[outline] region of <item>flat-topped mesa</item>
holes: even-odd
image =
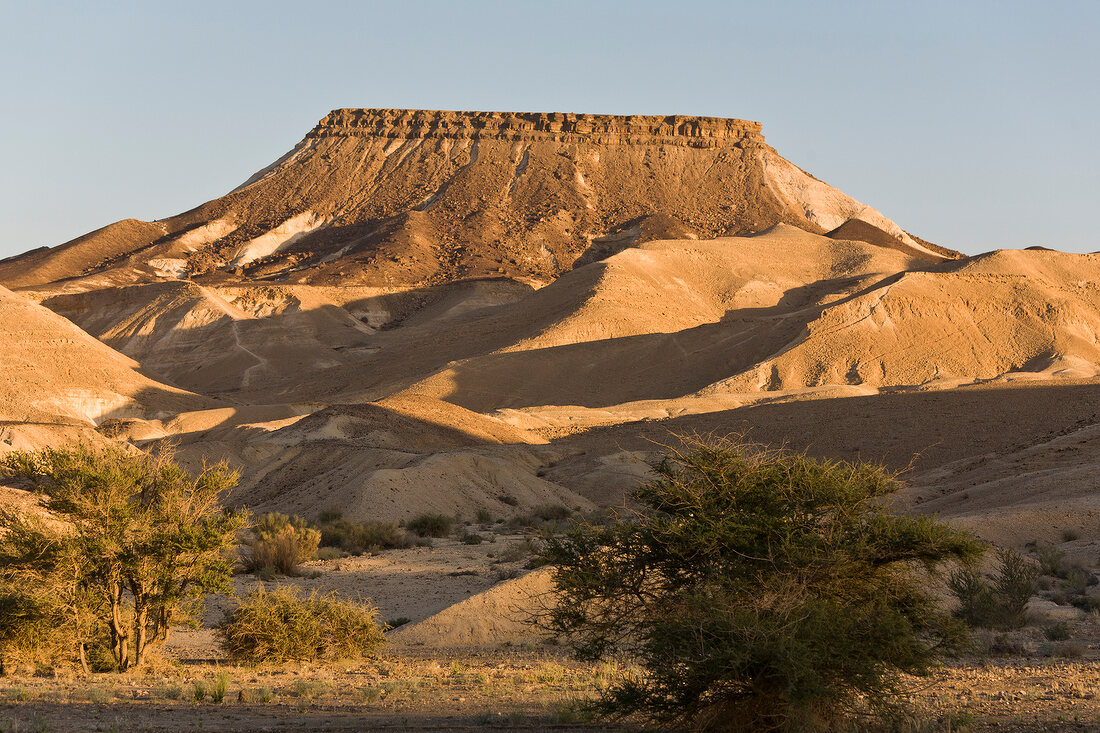
[[[671,145],[710,148],[738,146],[746,142],[765,142],[760,123],[748,120],[676,115],[664,116],[448,111],[386,109],[339,109],[331,112],[311,131],[308,137],[369,136],[396,138],[442,138],[526,141],[586,142],[604,145]]]
[[[158,223],[122,222],[50,250],[0,264],[0,284],[27,288],[70,278],[112,273],[110,282],[172,278],[272,280],[319,284],[418,287],[470,279],[505,277],[543,285],[568,271],[655,239],[706,239],[760,232],[779,224],[904,251],[919,260],[936,261],[955,254],[915,240],[879,212],[815,178],[782,157],[765,142],[758,122],[713,117],[370,109],[338,109],[331,112],[296,147],[225,196]]]

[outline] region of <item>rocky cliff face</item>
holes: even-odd
[[[707,238],[756,232],[781,222],[821,234],[858,220],[891,243],[933,260],[951,254],[918,242],[877,211],[842,194],[788,162],[765,143],[759,123],[733,119],[674,116],[628,116],[365,109],[333,110],[290,152],[228,195],[155,225],[163,231],[153,240],[150,227],[127,226],[132,242],[115,226],[36,255],[33,269],[19,259],[0,264],[0,281],[15,287],[31,287],[66,278],[91,276],[90,287],[160,279],[257,280],[398,287],[431,285],[473,277],[504,276],[545,283],[580,264],[600,259],[643,241],[666,238]]]
[[[474,112],[372,109],[340,109],[329,113],[310,134],[309,138],[354,136],[408,138],[474,138],[528,142],[582,143],[604,145],[653,145],[658,144],[704,148],[736,145],[746,140],[764,141],[760,123],[736,119],[682,116],[626,116],[547,113]]]

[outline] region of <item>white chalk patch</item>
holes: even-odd
[[[323,226],[325,222],[311,211],[306,211],[287,220],[273,229],[245,243],[238,248],[232,262],[233,266],[242,266],[261,258],[271,255],[305,235]]]

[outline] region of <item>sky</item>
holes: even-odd
[[[769,2],[444,0],[263,2],[33,2],[0,0],[0,257],[57,244],[122,218],[157,219],[174,215],[227,192],[287,151],[333,107],[370,107],[632,114],[693,114],[761,120],[768,143],[805,170],[879,210],[917,236],[966,253],[1040,245],[1076,252],[1100,250],[1094,221],[1100,190],[1100,42],[1100,2],[774,1]]]

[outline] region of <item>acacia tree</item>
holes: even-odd
[[[26,609],[24,614],[0,620],[0,639],[34,639],[33,629],[48,624],[50,618],[65,618],[66,644],[86,669],[85,648],[89,642],[105,633],[115,669],[123,670],[144,664],[149,646],[166,640],[171,626],[193,615],[207,593],[227,590],[237,533],[246,523],[247,513],[223,509],[218,498],[239,479],[225,464],[208,467],[194,477],[173,462],[167,450],[152,456],[115,447],[96,449],[82,447],[13,453],[0,460],[0,474],[27,482],[52,522],[9,509],[0,513],[0,598],[9,606]]]
[[[938,607],[925,581],[949,561],[971,562],[982,550],[977,540],[926,516],[893,515],[881,501],[900,485],[880,468],[864,463],[831,462],[714,439],[692,439],[653,468],[657,477],[632,493],[640,508],[607,526],[580,525],[564,536],[547,540],[542,559],[552,565],[557,604],[542,618],[549,629],[570,639],[579,655],[590,660],[621,654],[635,659],[645,672],[611,686],[596,707],[612,716],[639,713],[659,722],[688,724],[695,728],[762,730],[831,724],[859,710],[881,713],[891,711],[900,673],[925,674],[939,657],[962,649],[966,631]]]

